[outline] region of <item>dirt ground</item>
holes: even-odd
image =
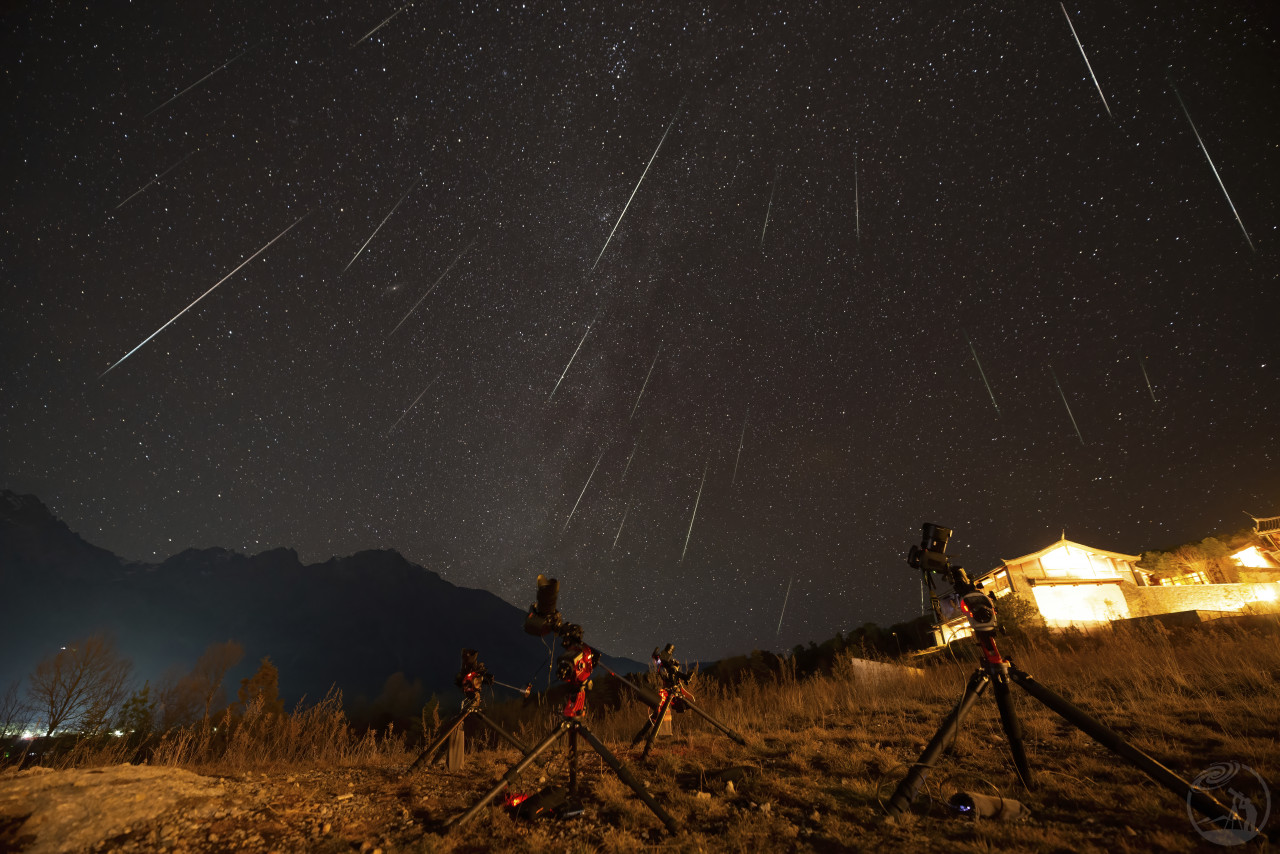
[[[428,774],[415,775],[411,783],[401,779],[401,768],[311,770],[274,775],[263,774],[206,776],[180,769],[124,765],[82,770],[50,771],[39,768],[0,776],[0,851],[24,851],[33,854],[92,851],[138,852],[255,852],[415,850],[442,817],[424,805],[436,799],[434,790],[465,781]]]
[[[871,849],[897,851],[1084,850],[1107,851],[1193,850],[1196,846],[1172,798],[1159,798],[1158,815],[1133,827],[1104,818],[1032,813],[1014,822],[974,823],[930,813],[891,823],[846,780],[795,785],[796,757],[784,744],[754,746],[755,776],[734,786],[671,769],[697,763],[700,745],[675,743],[656,765],[637,770],[683,828],[674,836],[592,755],[582,757],[583,815],[569,820],[527,821],[515,817],[498,802],[464,828],[451,830],[445,825],[486,792],[514,756],[478,755],[456,774],[437,766],[406,776],[406,765],[285,771],[278,774],[197,774],[183,769],[128,765],[60,771],[38,769],[0,774],[0,850],[36,854],[99,852],[186,854],[325,852],[640,851],[842,851]],[[564,764],[554,759],[546,769],[531,768],[515,788],[530,793],[549,783],[564,783]],[[841,795],[837,781],[850,787]]]

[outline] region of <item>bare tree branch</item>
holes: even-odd
[[[108,725],[114,710],[126,697],[133,663],[119,654],[110,639],[100,634],[72,643],[54,655],[42,660],[28,678],[27,697],[37,718],[44,723],[46,738],[61,728],[68,728],[87,733],[98,733]]]

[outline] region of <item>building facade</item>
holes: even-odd
[[[1010,560],[973,578],[995,600],[1014,594],[1033,604],[1050,629],[1078,628],[1090,629],[1124,619],[1190,612],[1198,619],[1237,613],[1252,605],[1275,605],[1280,598],[1280,517],[1256,519],[1253,542],[1239,545],[1230,555],[1238,583],[1214,583],[1202,573],[1191,573],[1172,578],[1153,578],[1153,573],[1137,565],[1142,556],[1108,551],[1063,538],[1035,552]],[[944,608],[944,623],[937,628],[937,640],[942,644],[971,635],[964,615]]]

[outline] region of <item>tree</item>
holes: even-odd
[[[20,684],[19,679],[11,683],[0,701],[0,739],[6,739],[20,734],[29,722],[29,709],[22,700],[19,690]]]
[[[1239,573],[1238,568],[1230,558],[1231,550],[1217,538],[1209,537],[1202,541],[1199,547],[1205,559],[1209,580],[1218,583],[1235,583],[1239,581]]]
[[[283,705],[278,696],[278,670],[268,656],[260,660],[259,669],[250,677],[241,680],[241,686],[238,692],[238,703],[240,714],[244,713],[255,703],[260,702],[262,713],[283,714]]]
[[[1047,633],[1047,624],[1037,605],[1031,597],[1016,593],[1010,593],[996,599],[997,613],[1000,625],[1011,635],[1017,637],[1041,636]]]
[[[1138,566],[1151,572],[1153,580],[1162,581],[1196,575],[1206,583],[1234,583],[1239,581],[1239,569],[1230,559],[1230,548],[1216,537],[1208,537],[1198,544],[1189,543],[1178,546],[1169,552],[1144,552]]]
[[[200,682],[202,689],[202,694],[204,717],[208,718],[214,707],[223,704],[225,695],[222,685],[226,673],[243,659],[244,652],[243,645],[229,640],[223,643],[217,643],[209,645],[198,661],[192,673]]]
[[[214,711],[225,703],[224,681],[226,673],[242,659],[244,651],[241,644],[230,640],[225,642],[210,644],[188,674],[180,676],[170,671],[162,681],[157,695],[164,728],[190,724],[200,720],[208,720]]]
[[[118,653],[110,639],[101,634],[73,642],[53,655],[39,662],[28,678],[29,685],[27,695],[34,712],[44,724],[46,738],[60,728],[72,728],[84,733],[95,734],[106,728],[114,710],[125,698],[133,663]]]
[[[371,702],[358,701],[352,715],[353,721],[357,720],[364,726],[380,730],[385,729],[388,724],[394,723],[404,732],[420,717],[423,706],[424,689],[421,680],[415,678],[412,682],[401,672],[395,672],[388,677],[379,696]]]
[[[1153,581],[1160,582],[1177,576],[1179,572],[1175,565],[1171,554],[1158,551],[1148,551],[1142,553],[1141,559],[1137,562],[1137,566],[1149,572]]]
[[[155,730],[156,720],[156,702],[150,698],[149,682],[145,682],[142,688],[134,691],[121,707],[119,729],[135,743],[142,741]]]

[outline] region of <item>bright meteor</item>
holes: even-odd
[[[548,402],[553,399],[555,394],[577,356],[590,331],[595,321],[594,319],[588,326],[581,339],[578,345],[564,369],[561,375],[548,398]]]
[[[388,334],[384,340],[389,339],[418,308],[421,304],[436,288],[444,279],[458,262],[474,245],[477,240],[473,239],[454,259],[440,276],[424,294],[410,309],[393,329]]]
[[[591,272],[594,272],[631,203],[674,124],[684,103],[682,98],[681,103],[660,140],[626,204],[592,267]]]
[[[1098,91],[1109,117],[1112,117],[1112,113],[1103,93],[1098,80],[1092,68],[1087,55],[1070,19],[1064,3],[1060,3],[1072,33],[1076,41],[1086,65]]]
[[[422,175],[410,185],[410,186],[395,204],[373,232],[356,253],[344,268],[344,272],[351,267],[354,262],[369,244],[380,230],[391,217],[413,189],[422,181]]]
[[[986,377],[975,348],[967,333],[963,333],[966,341],[968,344],[982,379],[986,387],[998,416],[999,414],[999,408],[990,385]]]
[[[236,61],[258,45],[255,44],[235,56],[189,86],[182,90],[160,105],[148,112],[143,118],[147,118],[175,101],[213,76],[217,73]]]
[[[1084,446],[1085,442],[1070,407],[1066,397],[1051,365],[1049,369],[1064,404],[1081,444]]]
[[[562,529],[562,533],[566,531],[594,475],[603,457],[606,450],[602,449],[592,470],[588,478],[581,491],[579,496],[566,520]]]
[[[1180,105],[1207,160],[1242,231],[1251,250],[1256,253],[1256,249],[1226,189],[1225,185],[1208,152],[1202,139],[1176,86],[1170,80],[1170,85]]]
[[[692,513],[680,561],[683,562],[691,536],[691,534],[700,500],[703,489],[709,464],[709,459],[704,466],[704,470]]]
[[[127,353],[98,377],[99,381],[126,360],[179,318],[230,278],[251,261],[267,250],[271,246],[305,218],[305,214],[254,253],[239,264],[239,265],[167,322]]]
[[[352,44],[352,49],[367,39],[408,8],[414,4],[410,2],[389,16],[374,28]]]

